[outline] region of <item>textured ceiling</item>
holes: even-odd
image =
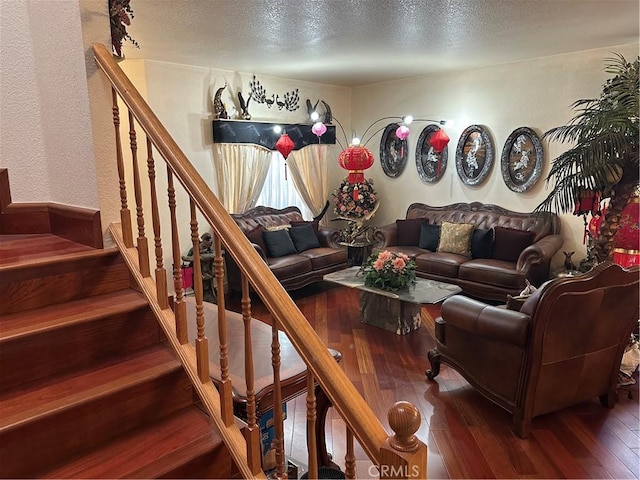
[[[354,86],[443,71],[466,69],[564,53],[612,46],[639,41],[639,0],[270,0],[131,0],[135,18],[127,31],[141,46],[135,50],[128,41],[123,51],[128,59],[142,58],[337,85]]]

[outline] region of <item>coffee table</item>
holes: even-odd
[[[391,331],[399,335],[404,335],[419,328],[421,324],[421,305],[437,303],[463,290],[459,286],[438,281],[420,278],[416,278],[416,283],[407,288],[392,292],[365,286],[363,273],[361,267],[351,267],[343,270],[324,275],[323,280],[360,290],[360,310],[361,322]]]

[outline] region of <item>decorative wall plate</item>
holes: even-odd
[[[397,122],[386,126],[381,138],[380,149],[380,159],[383,170],[386,175],[390,177],[396,177],[400,175],[406,166],[408,155],[408,143],[406,139],[402,140],[398,139],[395,132],[398,127]]]
[[[435,152],[433,148],[429,143],[431,137],[441,128],[436,125],[427,125],[421,132],[416,147],[415,157],[418,174],[422,181],[428,183],[435,183],[440,179],[446,170],[448,159],[448,146],[443,149],[440,153]]]
[[[477,125],[471,125],[464,130],[461,135],[456,150],[456,167],[458,174],[463,182],[468,185],[479,185],[487,176],[493,163],[494,157],[494,149],[492,140],[485,126]]]
[[[527,127],[521,127],[514,130],[507,139],[503,148],[501,160],[501,169],[504,180],[507,186],[514,192],[524,192],[530,189],[538,180],[542,172],[544,160],[544,155],[541,142],[537,134],[531,129]]]

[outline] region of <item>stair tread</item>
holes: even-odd
[[[64,303],[47,306],[0,316],[0,346],[4,342],[16,339],[28,334],[45,332],[50,330],[67,326],[71,324],[91,321],[103,317],[142,308],[148,305],[143,295],[132,289],[124,289],[118,291],[106,293]]]
[[[0,397],[0,432],[20,425],[26,422],[34,421],[52,411],[62,411],[93,399],[104,396],[144,380],[159,376],[182,366],[172,350],[165,345],[159,344],[150,348],[122,359],[107,361],[100,367],[94,367],[84,371],[53,378],[49,380],[8,392]]]
[[[182,410],[150,426],[142,428],[124,437],[113,441],[98,450],[71,460],[64,465],[42,473],[41,476],[47,478],[157,478],[168,472],[188,459],[194,458],[212,450],[221,443],[208,416],[195,406]]]
[[[50,260],[68,254],[94,251],[97,249],[51,234],[5,234],[0,236],[0,267],[5,267],[33,263],[33,262]]]

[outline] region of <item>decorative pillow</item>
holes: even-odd
[[[289,230],[289,234],[297,251],[300,252],[313,248],[319,248],[320,244],[317,236],[314,230],[313,225],[309,223],[309,224],[298,226],[294,226]]]
[[[434,225],[426,223],[422,223],[420,229],[420,236],[418,244],[419,247],[425,249],[435,252],[438,246],[440,238],[440,233],[441,227],[438,225]]]
[[[314,230],[315,235],[318,237],[319,231],[319,222],[317,221],[294,221],[290,222],[291,227],[301,226],[306,225],[312,225]]]
[[[246,236],[249,241],[259,246],[262,250],[265,255],[268,253],[265,243],[263,239],[263,235],[264,229],[262,225],[258,225],[258,226],[249,232],[246,233]]]
[[[482,229],[476,228],[473,233],[471,240],[471,254],[472,258],[491,258],[492,256],[494,240],[494,231],[491,229]]]
[[[439,242],[437,250],[439,252],[447,252],[462,255],[467,257],[471,257],[470,244],[475,225],[462,223],[458,224],[446,222],[442,222]]]
[[[291,225],[289,224],[283,224],[279,225],[274,225],[268,226],[264,228],[266,231],[270,231],[287,230],[291,228]]]
[[[421,231],[421,224],[424,223],[424,219],[416,218],[418,219],[413,219],[401,220],[403,219],[396,220],[397,230],[397,244],[400,246],[417,246],[419,242]]]
[[[263,238],[266,245],[268,257],[280,257],[297,253],[296,249],[287,229],[279,229],[281,230],[270,231],[268,230],[263,232]]]
[[[535,237],[535,232],[518,230],[502,227],[493,227],[494,233],[493,258],[499,260],[513,262],[517,262],[520,253],[528,246],[532,244]]]

